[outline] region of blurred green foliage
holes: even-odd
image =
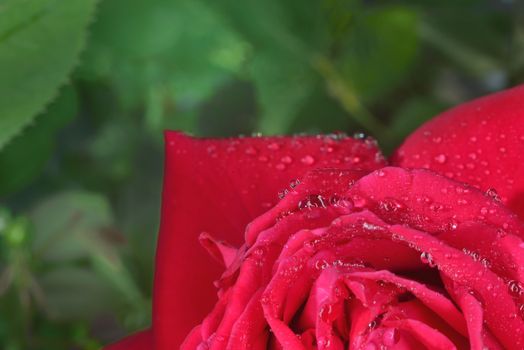
[[[162,129],[180,129],[200,136],[223,136],[255,133],[274,134],[366,131],[375,137],[389,154],[414,128],[450,105],[524,81],[524,7],[518,1],[389,1],[325,0],[306,2],[298,0],[0,0],[0,348],[8,350],[37,349],[94,349],[150,322],[152,276],[162,174]]]

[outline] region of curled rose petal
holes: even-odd
[[[246,233],[247,245],[223,276],[237,276],[220,286],[221,299],[203,325],[215,325],[200,331],[200,341],[215,349],[229,349],[234,344],[247,349],[250,342],[265,342],[261,348],[276,349],[344,349],[348,347],[360,349],[384,346],[396,346],[400,348],[459,349],[484,347],[518,349],[524,342],[518,330],[524,329],[523,315],[518,315],[521,295],[513,295],[507,283],[512,280],[520,289],[521,277],[519,252],[507,242],[521,243],[522,223],[498,202],[475,189],[425,170],[407,170],[396,168],[383,168],[361,178],[355,172],[339,170],[317,170],[310,173],[273,208],[251,222]],[[490,259],[489,264],[479,258],[471,258],[470,250]],[[478,215],[481,207],[489,208],[490,215]],[[468,201],[469,205],[464,207],[460,201]],[[478,233],[475,241],[471,229]],[[439,205],[436,211],[431,204]]]
[[[524,219],[524,164],[522,160],[522,152],[524,145],[524,84],[513,88],[468,102],[445,112],[429,121],[412,134],[397,151],[392,161],[393,165],[411,168],[428,168],[459,181],[468,183],[488,192],[489,196],[498,197]]]
[[[255,137],[228,139],[195,139],[173,131],[166,134],[166,175],[164,185],[161,231],[157,251],[152,329],[107,348],[172,350],[182,344],[182,349],[331,349],[516,349],[524,348],[524,199],[524,166],[521,161],[524,142],[524,85],[456,107],[438,117],[413,134],[396,153],[391,162],[402,167],[383,167],[387,164],[371,139],[356,140],[340,135],[312,137]],[[221,268],[205,251],[226,268],[220,275]]]
[[[161,225],[156,262],[153,313],[153,325],[157,349],[170,350],[179,346],[188,331],[199,322],[212,306],[216,299],[212,283],[220,274],[220,269],[198,244],[198,236],[203,232],[208,232],[218,239],[238,246],[242,241],[245,225],[278,202],[279,191],[283,195],[297,185],[293,182],[309,169],[340,166],[367,171],[381,167],[386,163],[372,140],[358,140],[340,135],[302,137],[254,137],[223,139],[197,139],[175,132],[166,132],[166,160]]]

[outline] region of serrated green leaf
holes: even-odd
[[[76,93],[72,87],[68,86],[63,88],[59,97],[49,106],[45,112],[35,118],[35,124],[28,127],[22,134],[15,137],[7,146],[0,150],[0,195],[6,195],[11,194],[21,189],[32,182],[41,172],[52,152],[55,146],[55,140],[56,132],[68,123],[71,119],[75,117],[77,110],[77,100]]]
[[[65,82],[76,61],[85,40],[87,26],[92,16],[96,0],[2,0],[0,6],[0,149],[32,121],[35,117],[56,94],[59,86]]]

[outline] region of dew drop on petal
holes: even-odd
[[[255,155],[257,154],[257,150],[253,147],[250,146],[245,149],[245,153],[248,155]]]
[[[274,142],[273,142],[269,144],[268,144],[267,148],[271,150],[275,151],[279,149],[280,149],[280,145],[278,143]]]
[[[492,199],[497,202],[500,202],[501,200],[497,192],[494,188],[488,188],[485,194]]]
[[[399,339],[400,341],[400,336],[398,331],[394,328],[389,328],[384,331],[383,336],[383,341],[384,345],[389,346],[393,346],[398,343]]]
[[[436,156],[435,159],[436,162],[442,164],[446,162],[447,158],[444,154],[440,154]]]
[[[317,344],[318,348],[329,348],[331,345],[331,340],[325,337],[319,337],[317,340]]]
[[[329,264],[326,260],[322,259],[320,259],[315,262],[315,268],[318,270],[322,270],[326,269],[329,265]]]
[[[521,296],[524,292],[522,285],[519,282],[514,280],[510,280],[507,285],[508,285],[508,289],[511,294],[515,296]]]
[[[319,316],[321,319],[323,321],[327,323],[331,321],[331,319],[333,312],[333,306],[330,304],[326,304],[321,307],[319,312]]]
[[[285,156],[281,158],[281,162],[285,164],[291,164],[293,160],[292,159],[290,156]]]
[[[420,260],[425,264],[429,265],[431,267],[435,267],[436,265],[431,254],[427,252],[422,252],[420,256]]]
[[[302,158],[301,157],[301,162],[306,165],[310,165],[314,164],[315,160],[311,155],[307,155]]]

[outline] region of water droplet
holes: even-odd
[[[358,195],[354,195],[352,198],[352,200],[354,204],[355,207],[360,208],[364,208],[367,203],[366,199]]]
[[[292,159],[290,156],[285,156],[281,158],[281,162],[285,164],[291,164],[293,160]]]
[[[283,199],[288,193],[289,192],[286,188],[285,190],[281,191],[278,193],[278,197],[279,199]]]
[[[255,155],[257,154],[257,150],[253,147],[249,146],[251,147],[246,148],[245,153],[248,155]]]
[[[482,265],[486,268],[491,268],[491,263],[487,258],[483,257],[480,261]]]
[[[307,155],[301,158],[301,162],[306,165],[310,165],[314,164],[315,160],[311,155]]]
[[[497,202],[500,202],[501,200],[496,190],[497,189],[492,188],[488,188],[485,194],[492,199]]]
[[[420,256],[420,260],[425,264],[427,264],[432,268],[436,266],[436,263],[435,263],[431,254],[427,252],[422,252]]]
[[[384,211],[387,212],[396,212],[401,209],[403,208],[403,204],[394,199],[387,199],[382,201],[379,204],[379,208]]]
[[[381,227],[368,222],[364,222],[362,225],[363,228],[370,231],[377,231],[382,229]]]
[[[264,156],[262,155],[258,157],[258,160],[261,162],[267,162],[269,160],[267,156]]]
[[[319,316],[321,320],[327,323],[332,321],[331,316],[332,318],[333,310],[333,306],[330,304],[326,304],[321,307],[319,312]]]
[[[280,145],[278,143],[274,142],[273,142],[269,144],[268,144],[267,148],[273,151],[279,150],[280,149]]]
[[[322,348],[329,348],[331,345],[331,340],[325,337],[319,337],[317,340],[317,345],[319,349]]]
[[[508,289],[511,294],[515,296],[521,296],[524,292],[522,285],[517,281],[513,280],[510,280],[508,283]]]
[[[264,249],[260,248],[258,248],[254,250],[253,253],[255,255],[260,256],[264,255]]]
[[[300,180],[296,179],[294,181],[293,179],[290,183],[290,188],[293,189],[300,184]]]
[[[315,268],[318,270],[322,270],[326,269],[329,265],[329,263],[324,259],[320,259],[315,262]]]
[[[352,201],[348,199],[342,198],[343,199],[339,199],[334,205],[338,207],[345,208],[349,208],[349,209],[353,207],[353,205]]]
[[[278,170],[285,170],[286,167],[285,164],[281,163],[279,163],[274,167]]]
[[[270,303],[270,299],[269,296],[265,295],[262,295],[261,299],[260,300],[261,303],[266,305]]]
[[[440,154],[436,156],[435,159],[436,162],[441,164],[445,163],[447,159],[446,155],[442,154]]]
[[[383,336],[383,341],[384,345],[389,346],[393,346],[398,343],[400,339],[400,335],[396,328],[389,328],[384,331]]]

